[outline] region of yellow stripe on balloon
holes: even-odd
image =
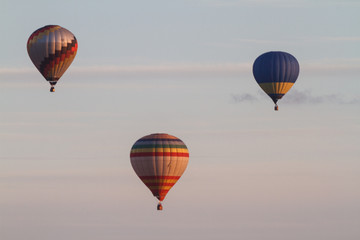
[[[262,89],[268,94],[286,94],[291,88],[294,84],[295,83],[289,82],[276,82],[272,83],[263,83],[259,84]]]

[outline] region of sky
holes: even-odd
[[[0,238],[6,240],[55,240],[174,239],[319,240],[360,239],[360,147],[360,78],[360,0],[257,0],[107,1],[48,1],[0,0],[1,55],[0,65]],[[188,168],[163,202],[164,211],[156,211],[156,200],[132,169],[129,157],[130,149],[137,139],[149,134],[158,132],[171,134],[183,140],[189,150],[190,156]],[[79,46],[75,60],[56,86],[56,93],[49,93],[49,85],[32,64],[26,50],[27,39],[37,28],[54,23],[68,29],[76,36]],[[279,111],[274,112],[272,101],[262,91],[253,78],[251,66],[257,57],[266,51],[285,51],[295,56],[300,63],[300,74],[294,86],[279,102]]]

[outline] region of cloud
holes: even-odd
[[[249,62],[229,63],[180,63],[164,64],[142,65],[127,65],[129,66],[118,64],[119,65],[72,66],[67,70],[77,74],[92,74],[96,73],[105,74],[137,74],[146,73],[144,74],[153,73],[228,73],[251,72],[253,61]],[[359,70],[360,59],[356,58],[351,59],[323,59],[309,60],[301,62],[301,69],[322,70]],[[31,74],[39,74],[35,68],[31,67],[19,67],[15,68],[0,68],[0,76],[26,75]],[[244,39],[244,41],[262,41],[260,40]]]
[[[360,37],[356,36],[342,36],[340,37],[321,37],[315,38],[312,40],[317,41],[324,41],[335,42],[333,41],[342,42],[358,42],[360,41]]]
[[[274,5],[274,4],[282,6],[291,4],[296,2],[289,0],[240,0],[242,1],[236,0],[200,0],[201,3],[207,4],[211,6],[215,6],[220,7],[218,6],[226,7],[231,6],[229,7],[236,6],[244,6],[244,4],[249,4],[253,5],[254,4],[256,5],[261,4],[265,4]]]
[[[222,7],[237,7],[235,6],[243,7],[245,3],[246,4],[251,5],[262,5],[262,6],[266,5],[280,7],[303,7],[311,5],[320,5],[326,3],[326,4],[343,5],[350,5],[348,4],[354,5],[358,5],[360,1],[356,0],[345,0],[341,1],[335,0],[317,0],[319,1],[305,0],[301,1],[295,0],[198,0],[202,3],[207,4],[211,6]]]
[[[21,67],[17,68],[0,68],[0,77],[1,75],[5,75],[22,74],[26,74],[34,72],[34,68],[26,67]]]
[[[336,59],[332,59],[327,58],[323,59],[309,60],[302,63],[300,63],[300,71],[305,70],[311,70],[320,71],[324,73],[332,72],[337,71],[348,71],[359,72],[360,70],[359,65],[360,67],[360,59],[358,58],[341,59],[341,58]]]
[[[248,62],[230,63],[182,63],[131,65],[125,66],[120,64],[116,65],[90,66],[71,66],[65,74],[65,77],[73,79],[72,84],[84,84],[84,78],[90,84],[98,83],[106,87],[109,83],[114,84],[114,80],[119,78],[128,79],[132,79],[136,78],[143,79],[158,78],[170,80],[173,79],[183,79],[200,80],[212,78],[220,80],[225,77],[240,78],[243,76],[247,76],[242,79],[248,79],[252,74],[252,68],[253,60]],[[317,76],[331,76],[338,75],[345,76],[345,75],[354,77],[360,75],[360,58],[344,59],[315,59],[300,61],[300,76],[304,77]],[[0,68],[0,85],[4,87],[20,87],[18,86],[37,87],[43,84],[43,78],[39,72],[33,67],[15,67],[13,68]],[[236,96],[237,101],[246,101],[245,96]],[[116,84],[124,84],[126,81],[117,81]]]
[[[118,65],[90,66],[74,66],[70,67],[68,71],[79,74],[80,73],[88,74],[97,73],[107,74],[120,73],[127,74],[150,73],[198,73],[203,72],[207,73],[222,72],[239,72],[248,71],[251,69],[252,63],[247,62],[243,63],[221,63],[205,64],[201,63],[169,64],[139,65],[131,65],[125,66],[120,64]],[[25,67],[19,68],[0,68],[0,75],[8,75],[25,74],[34,73],[38,72],[33,68]]]
[[[309,90],[300,91],[298,90],[292,89],[290,93],[285,96],[281,101],[284,103],[293,104],[360,104],[360,97],[346,98],[342,95],[338,94],[315,95]],[[268,98],[262,91],[259,91],[257,95],[249,94],[232,94],[231,96],[232,102],[239,103],[260,101],[261,99]]]
[[[210,64],[198,64],[189,63],[185,64],[169,64],[147,65],[141,65],[125,66],[119,65],[97,66],[74,67],[73,72],[103,72],[107,73],[111,72],[116,73],[146,73],[155,72],[159,73],[174,72],[209,72],[246,71],[251,67],[251,63],[232,63]]]
[[[258,100],[259,99],[255,96],[250,94],[244,93],[246,94],[232,94],[232,101],[237,103],[246,102],[253,102]]]
[[[262,48],[268,44],[271,49],[279,47],[283,50],[284,46],[293,48],[294,46],[298,47],[299,46],[307,46],[310,44],[336,44],[355,43],[360,42],[360,36],[303,36],[301,37],[296,37],[288,38],[286,37],[270,39],[269,38],[263,39],[265,38],[236,38],[230,39],[225,42],[207,42],[206,45],[216,47],[231,48],[243,46],[243,44],[252,44],[261,46]]]
[[[290,39],[281,39],[283,40],[275,39],[271,39],[251,38],[233,38],[235,39],[231,39],[227,42],[209,42],[205,43],[206,45],[214,47],[232,47],[230,48],[236,47],[243,46],[244,43],[249,44],[255,44],[262,45],[262,46],[266,44],[269,45],[280,44],[282,45],[287,44],[294,45],[296,40]],[[297,40],[296,44],[298,44]]]
[[[360,99],[358,98],[347,99],[342,96],[343,95],[335,94],[329,94],[317,96],[313,95],[311,91],[307,90],[304,91],[300,91],[293,89],[290,94],[285,97],[282,101],[285,103],[298,104],[308,104],[306,103],[315,104],[329,103],[332,104],[356,104],[360,103]]]

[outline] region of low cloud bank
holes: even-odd
[[[293,104],[321,104],[325,103],[334,104],[360,104],[360,97],[347,98],[342,95],[336,94],[314,95],[311,91],[307,90],[301,91],[293,89],[290,93],[285,96],[281,101],[284,103]],[[259,91],[258,94],[250,94],[246,93],[240,94],[231,94],[232,101],[236,103],[253,102],[259,101],[267,97],[264,93]]]

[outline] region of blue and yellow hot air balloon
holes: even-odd
[[[299,74],[299,64],[295,57],[288,53],[279,51],[272,51],[263,54],[258,57],[255,61],[253,65],[253,74],[257,82],[267,95],[272,99],[275,104],[275,110],[278,110],[277,101],[283,97],[290,89],[293,85],[297,79]]]

